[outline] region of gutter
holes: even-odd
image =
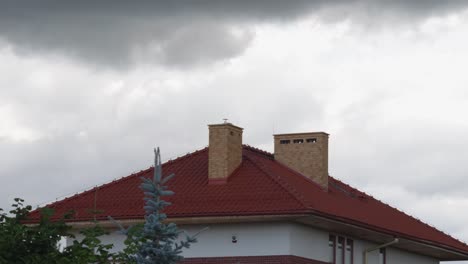
[[[396,237],[393,241],[380,245],[364,250],[363,255],[363,260],[364,264],[366,264],[368,263],[367,258],[367,254],[371,252],[379,249],[384,248],[397,243],[399,242],[399,239],[397,238]]]

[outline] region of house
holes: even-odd
[[[209,125],[209,147],[167,162],[163,166],[163,174],[175,173],[176,177],[167,185],[177,194],[167,199],[174,204],[165,210],[171,221],[190,232],[194,232],[208,225],[210,229],[199,236],[199,242],[184,252],[185,259],[183,263],[272,263],[401,264],[434,264],[440,261],[468,260],[468,245],[328,175],[328,134],[321,132],[286,134],[274,135],[274,154],[241,144],[243,129],[230,123]],[[143,222],[143,195],[139,187],[142,177],[153,177],[153,167],[92,189],[49,205],[60,215],[71,209],[77,213],[69,222],[76,230],[89,225],[95,217],[102,225],[111,229],[115,226],[106,219],[110,215],[127,225]],[[117,251],[122,248],[124,236],[114,232],[102,239],[104,243],[113,242]],[[37,219],[39,213],[35,212],[31,216]],[[97,209],[100,213],[92,214]]]

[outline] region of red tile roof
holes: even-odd
[[[292,214],[314,214],[350,223],[396,236],[431,242],[437,245],[468,253],[467,245],[432,227],[355,189],[332,177],[329,178],[329,187],[327,192],[309,179],[274,160],[272,154],[249,146],[244,146],[242,164],[230,176],[226,184],[208,184],[208,148],[203,149],[163,164],[163,174],[175,173],[176,177],[168,183],[169,189],[174,191],[176,195],[164,199],[173,203],[165,211],[170,218],[187,217],[218,216],[277,215]],[[153,167],[140,172],[106,184],[54,203],[47,206],[55,209],[57,217],[71,209],[75,210],[75,217],[69,221],[76,221],[103,220],[110,216],[116,219],[140,219],[144,217],[143,204],[143,193],[139,188],[141,181],[140,177],[153,177]],[[38,210],[30,214],[31,219],[38,219],[39,215]],[[93,215],[94,208],[101,212]]]

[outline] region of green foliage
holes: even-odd
[[[51,210],[43,210],[39,224],[34,226],[28,226],[21,223],[27,219],[28,214],[31,210],[31,206],[23,206],[24,200],[17,198],[12,206],[13,210],[9,211],[10,215],[6,213],[1,213],[0,218],[0,263],[55,263],[53,260],[57,254],[57,244],[61,237],[67,233],[68,229],[65,225],[58,223],[53,223],[49,221],[51,214]],[[40,260],[37,256],[41,256]]]
[[[60,263],[77,263],[82,264],[93,263],[97,263],[102,264],[109,263],[116,257],[108,251],[114,246],[110,244],[103,244],[99,238],[100,236],[108,234],[102,227],[96,224],[94,226],[80,231],[84,238],[80,241],[74,240],[70,246],[66,247],[63,251],[64,260]]]
[[[98,237],[107,234],[105,230],[97,224],[80,232],[83,236],[82,240],[73,240],[73,244],[59,251],[58,244],[63,237],[74,239],[74,236],[70,232],[70,227],[65,224],[65,220],[71,216],[71,213],[66,215],[61,219],[57,221],[52,221],[53,210],[49,208],[45,208],[41,209],[41,217],[38,224],[28,225],[24,223],[32,209],[30,205],[24,206],[22,199],[16,198],[11,210],[7,213],[0,209],[0,264],[6,263],[17,264],[80,264],[97,263],[101,264],[119,261],[119,256],[111,254],[109,251],[113,245],[106,245],[102,244]]]
[[[120,260],[122,263],[131,264],[136,264],[137,262],[135,256],[139,250],[143,241],[143,230],[144,224],[141,223],[130,227],[127,230],[121,227],[121,231],[127,236],[124,242],[125,246],[123,251],[116,254],[116,259]]]

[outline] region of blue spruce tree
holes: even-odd
[[[140,187],[144,192],[145,196],[145,204],[144,208],[145,212],[145,222],[142,230],[138,232],[129,232],[130,228],[126,230],[119,223],[122,232],[128,235],[131,241],[135,242],[136,253],[128,258],[139,264],[175,264],[183,258],[181,255],[183,248],[189,248],[191,244],[197,242],[196,237],[199,232],[193,236],[188,235],[185,231],[179,230],[175,223],[163,223],[168,217],[162,212],[164,208],[171,204],[161,199],[162,196],[167,196],[175,194],[164,185],[174,176],[174,174],[164,177],[162,175],[162,168],[159,147],[155,151],[155,157],[154,178],[150,179],[142,177],[142,183]],[[180,239],[181,234],[185,235],[185,239]]]

